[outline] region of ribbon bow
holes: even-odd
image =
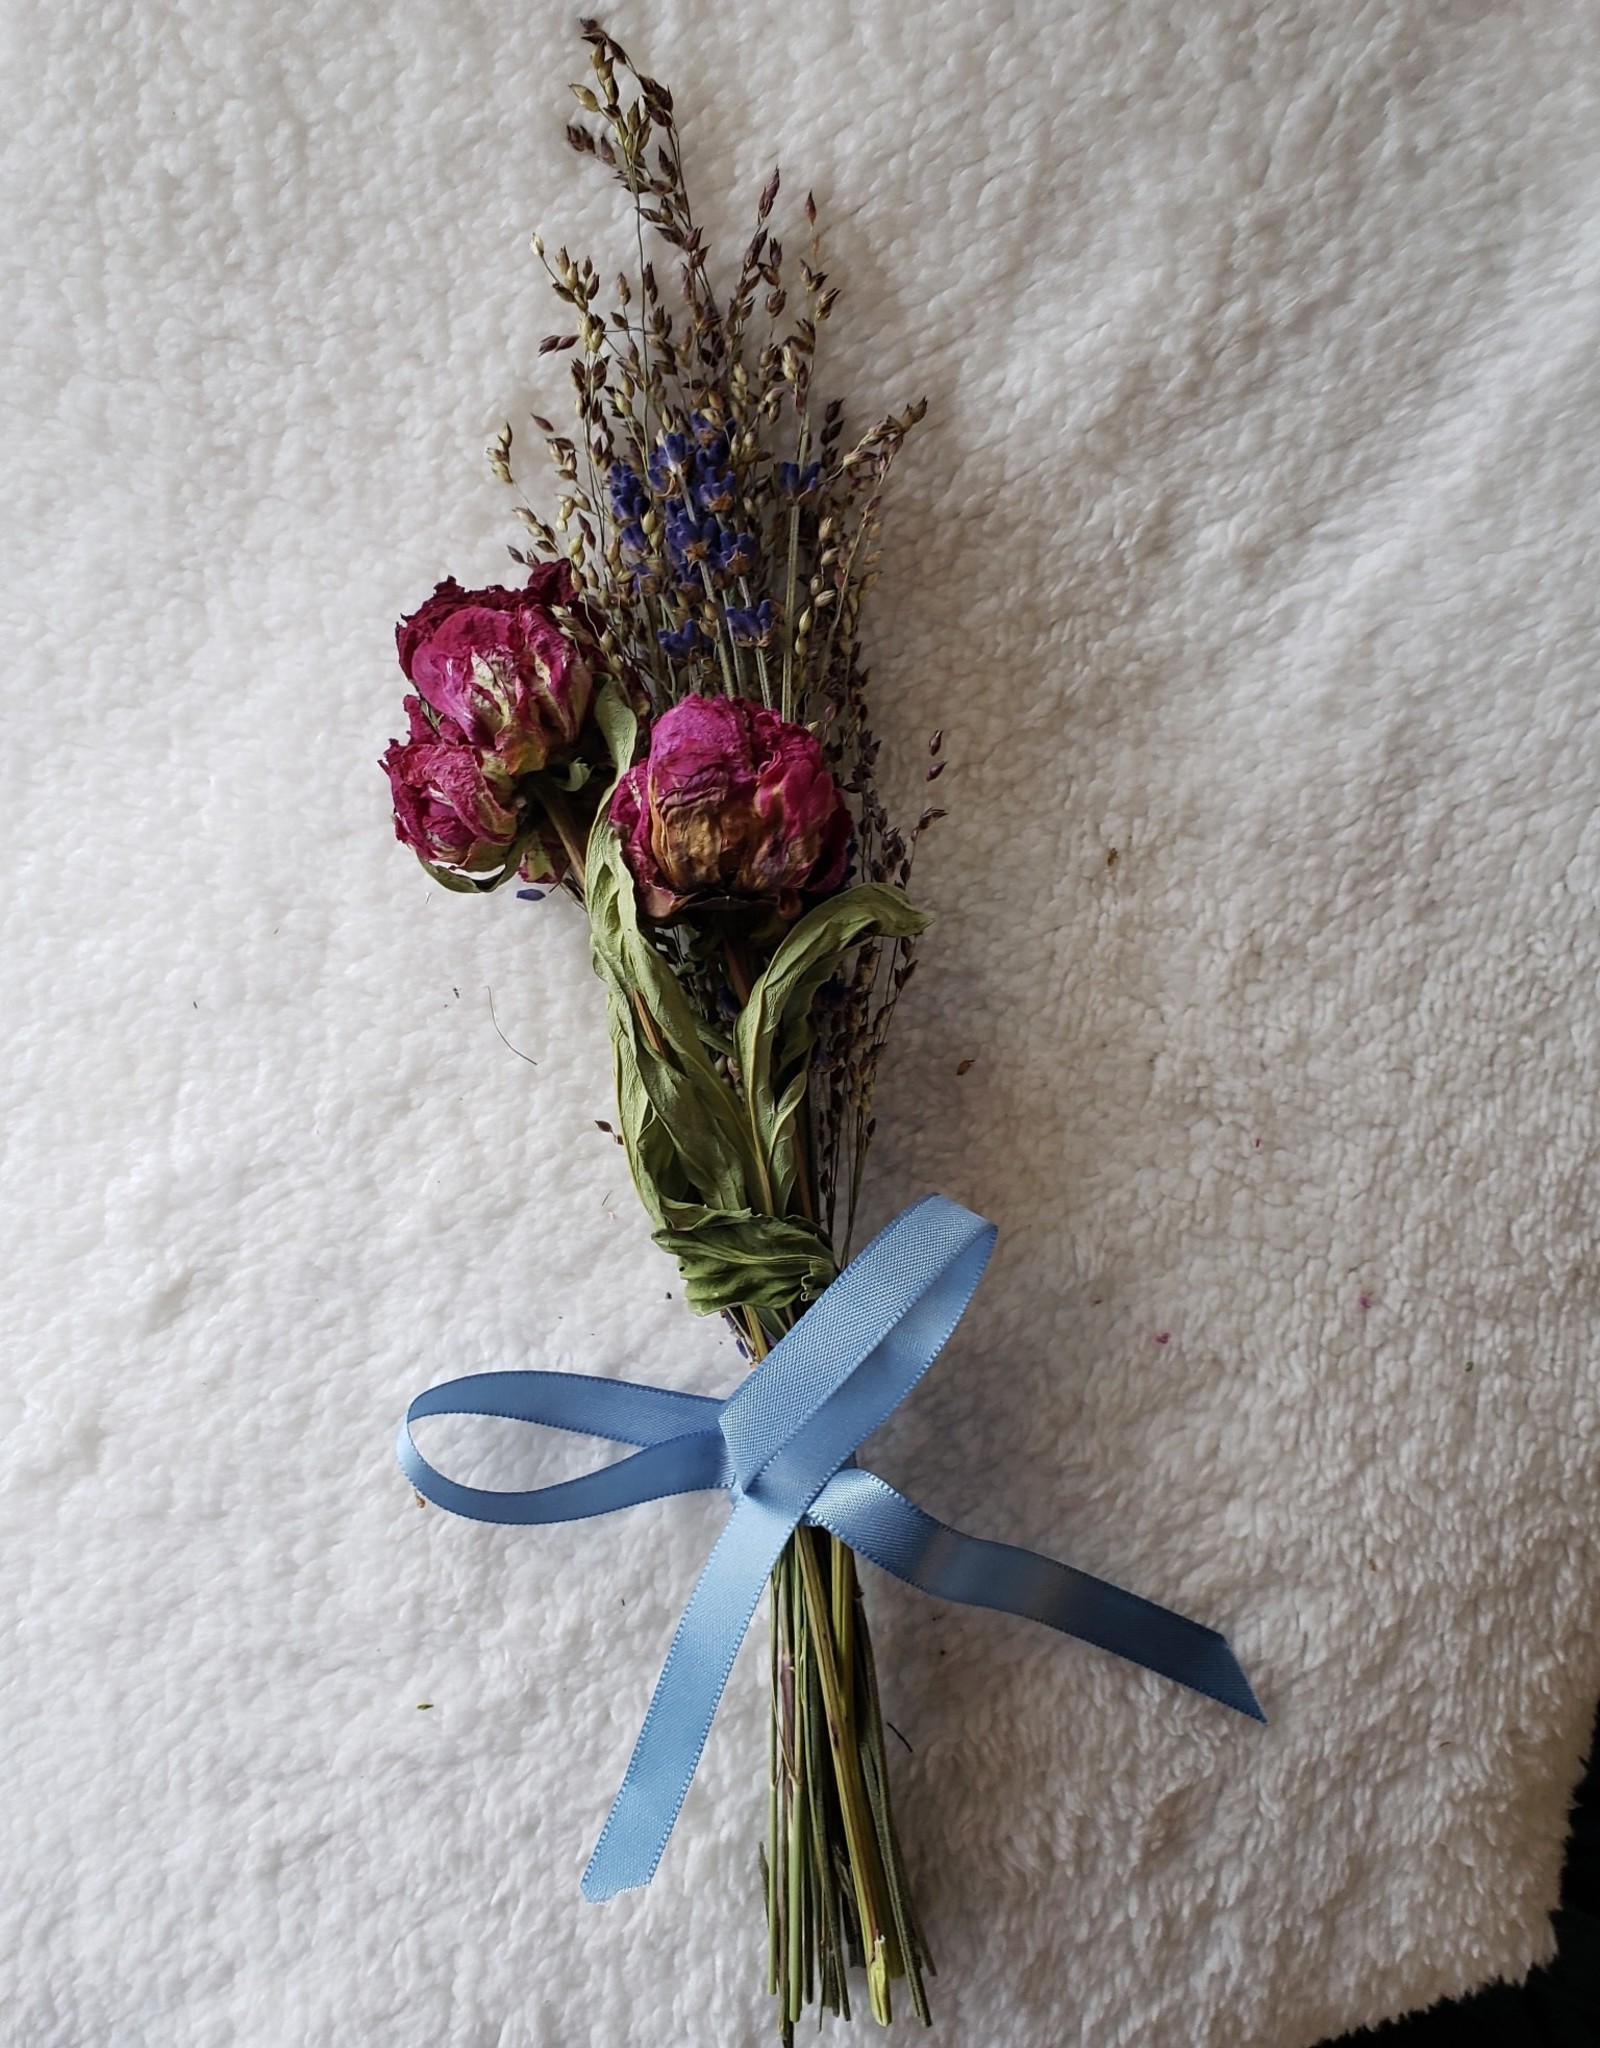
[[[912,1391],[965,1313],[998,1235],[994,1225],[936,1194],[908,1208],[855,1259],[730,1396],[720,1400],[630,1382],[537,1371],[477,1374],[428,1390],[411,1403],[397,1441],[400,1464],[419,1494],[458,1516],[508,1524],[555,1524],[689,1491],[727,1489],[733,1509],[685,1608],[619,1790],[582,1881],[585,1895],[596,1902],[652,1879],[695,1771],[734,1659],[780,1551],[801,1521],[824,1528],[880,1567],[936,1598],[1017,1614],[1104,1648],[1260,1721],[1266,1719],[1241,1668],[1221,1634],[1069,1566],[1030,1551],[965,1535],[941,1524],[853,1461],[856,1448]],[[475,1489],[448,1479],[421,1457],[410,1432],[417,1419],[470,1413],[536,1423],[639,1446],[634,1455],[581,1478],[526,1492]]]

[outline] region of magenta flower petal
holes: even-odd
[[[653,728],[648,758],[627,771],[612,799],[611,811],[646,914],[659,920],[679,914],[699,899],[735,897],[770,903],[785,918],[796,916],[804,899],[830,894],[845,878],[851,838],[852,816],[812,734],[769,710],[740,699],[687,697],[663,715]]]
[[[512,777],[540,769],[573,748],[587,719],[593,696],[592,672],[570,631],[551,616],[551,605],[578,609],[576,586],[566,562],[539,564],[520,592],[498,586],[466,591],[453,578],[441,583],[419,610],[396,626],[400,667],[438,719],[451,721],[465,739]]]
[[[518,818],[508,801],[509,785],[493,774],[473,747],[435,735],[415,707],[415,699],[407,701],[412,714],[412,739],[392,742],[380,762],[389,778],[394,805],[396,836],[427,861],[469,870],[498,866],[516,835]]]

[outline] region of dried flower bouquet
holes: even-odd
[[[940,810],[898,828],[879,798],[860,619],[877,571],[884,484],[921,404],[850,436],[841,401],[812,398],[818,336],[836,301],[813,231],[792,298],[773,221],[775,173],[729,294],[718,297],[686,192],[671,96],[588,21],[592,83],[573,88],[592,123],[568,129],[573,146],[614,171],[633,203],[638,265],[605,300],[594,265],[559,250],[546,266],[568,321],[543,349],[574,352],[575,436],[536,418],[558,474],[552,514],[518,505],[534,550],[511,549],[525,579],[517,588],[443,585],[397,629],[410,731],[385,754],[398,835],[448,889],[485,893],[517,880],[582,904],[607,1000],[622,1141],[657,1243],[677,1260],[692,1309],[727,1317],[753,1370],[724,1401],[578,1374],[482,1374],[418,1396],[401,1434],[400,1463],[427,1497],[482,1520],[545,1522],[705,1487],[727,1487],[733,1510],[691,1598],[584,1884],[592,1898],[649,1880],[674,1822],[737,1649],[771,1574],[772,1708],[765,1888],[769,1977],[785,2042],[808,2004],[849,2015],[851,1965],[864,1969],[870,2011],[888,2023],[896,1984],[925,2022],[931,1958],[912,1900],[892,1809],[884,1729],[855,1552],[935,1596],[1022,1616],[1112,1651],[1259,1720],[1260,1705],[1221,1635],[1055,1560],[945,1528],[857,1463],[855,1449],[915,1385],[958,1321],[988,1257],[994,1227],[941,1196],[927,1196],[851,1259],[878,1068],[925,920],[907,895],[917,844]],[[516,1496],[473,1491],[433,1470],[409,1436],[411,1421],[440,1413],[497,1414],[613,1438],[636,1454],[581,1480]],[[672,251],[673,305],[646,253],[646,231]],[[489,450],[496,476],[512,484],[510,427]],[[925,777],[944,771],[936,733]]]
[[[447,889],[484,893],[516,880],[561,890],[585,907],[610,1006],[622,1139],[657,1242],[678,1259],[692,1309],[725,1315],[756,1362],[849,1259],[884,1044],[924,921],[906,896],[917,839],[943,813],[931,807],[902,832],[880,802],[861,638],[862,606],[876,578],[884,483],[921,403],[849,438],[843,401],[812,396],[818,333],[836,305],[807,196],[808,252],[793,284],[771,222],[780,182],[773,172],[730,293],[719,297],[689,201],[671,95],[590,21],[591,83],[572,88],[591,123],[567,129],[572,146],[615,172],[634,206],[639,262],[605,294],[594,264],[534,241],[571,330],[545,339],[542,352],[574,351],[575,435],[538,419],[560,486],[551,516],[519,503],[532,551],[510,548],[527,579],[520,587],[467,590],[448,580],[397,631],[410,732],[385,754],[399,836]],[[825,1530],[798,1528],[772,1574],[772,1739],[765,1887],[771,1980],[785,2040],[808,2002],[849,2014],[848,1965],[864,1967],[870,2010],[887,2023],[896,1981],[926,2021],[928,1956],[897,1838],[871,1641],[851,1550]],[[513,484],[511,426],[489,450],[495,476]],[[667,291],[646,239],[667,245]],[[927,779],[943,769],[935,734]]]

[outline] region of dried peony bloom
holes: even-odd
[[[479,871],[500,866],[519,828],[508,776],[467,741],[452,720],[435,721],[417,698],[405,699],[411,736],[391,743],[380,763],[389,777],[393,796],[396,836],[425,860],[456,869]]]
[[[653,728],[648,757],[626,772],[612,798],[611,811],[646,915],[664,921],[699,904],[738,899],[769,904],[784,920],[798,915],[803,899],[825,895],[837,888],[846,873],[852,829],[850,812],[811,732],[748,700],[690,696],[665,713]]]
[[[552,617],[551,606],[576,609],[577,595],[569,564],[558,561],[536,567],[522,591],[493,587],[468,592],[451,578],[395,630],[401,667],[408,679],[439,718],[453,721],[468,742],[512,777],[541,769],[572,750],[588,717],[593,693],[592,672],[569,628]]]

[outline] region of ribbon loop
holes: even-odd
[[[850,1264],[732,1395],[723,1401],[635,1383],[537,1371],[480,1374],[433,1388],[412,1402],[398,1437],[399,1462],[419,1494],[452,1512],[483,1521],[534,1524],[586,1517],[682,1492],[725,1488],[733,1509],[685,1608],[624,1777],[584,1877],[584,1895],[601,1900],[653,1877],[700,1757],[732,1665],[783,1545],[802,1520],[826,1529],[885,1570],[935,1597],[1022,1616],[1111,1651],[1258,1720],[1266,1719],[1226,1640],[1215,1631],[1040,1554],[964,1535],[941,1524],[856,1463],[855,1451],[920,1381],[966,1311],[996,1241],[994,1225],[936,1194],[909,1207]],[[491,1415],[579,1432],[637,1446],[632,1456],[580,1478],[521,1493],[466,1487],[434,1470],[414,1445],[411,1423],[440,1413]]]
[[[684,1492],[716,1489],[729,1483],[727,1453],[717,1425],[722,1404],[716,1400],[636,1383],[546,1372],[503,1372],[468,1376],[429,1390],[410,1404],[396,1448],[400,1464],[418,1494],[462,1518],[526,1526],[589,1518]],[[575,1479],[527,1491],[472,1488],[448,1478],[424,1459],[411,1434],[412,1424],[428,1415],[479,1415],[531,1423],[640,1446],[633,1456]]]

